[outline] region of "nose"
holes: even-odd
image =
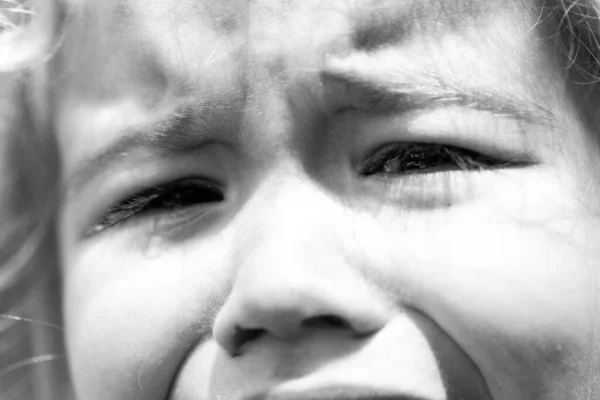
[[[239,267],[230,296],[217,316],[214,327],[214,337],[221,347],[231,355],[239,355],[249,350],[250,343],[270,336],[282,340],[294,340],[309,332],[315,333],[334,330],[356,337],[364,337],[373,334],[382,328],[389,319],[390,308],[382,295],[370,286],[345,249],[342,236],[331,229],[335,224],[335,212],[330,210],[320,201],[287,191],[287,195],[302,199],[301,212],[296,201],[292,201],[289,208],[281,205],[286,199],[278,199],[279,207],[268,207],[269,212],[261,214],[253,211],[249,213],[257,222],[252,237],[248,237],[238,248],[252,249],[239,255]]]

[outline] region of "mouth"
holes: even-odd
[[[376,388],[345,386],[337,386],[333,387],[328,387],[311,390],[295,391],[278,391],[276,390],[258,393],[252,396],[245,398],[245,400],[442,400],[440,399],[431,399],[412,394],[397,392],[383,391]]]

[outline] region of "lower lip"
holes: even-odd
[[[260,394],[250,397],[251,400],[432,400],[417,396],[407,394],[383,392],[377,389],[373,388],[337,387],[325,388],[316,390],[292,392],[287,391],[283,392],[274,391]]]

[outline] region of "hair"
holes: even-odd
[[[67,399],[69,386],[63,354],[60,309],[59,255],[56,244],[54,220],[58,210],[60,173],[57,148],[50,128],[52,115],[47,99],[49,82],[46,78],[48,62],[60,43],[62,26],[68,17],[66,0],[0,0],[0,395],[4,399]],[[600,103],[600,0],[535,0],[539,15],[537,27],[553,43],[557,58],[564,67],[570,93],[585,123],[600,136],[600,114],[595,109]]]
[[[597,133],[600,138],[600,114],[597,109],[600,104],[600,0],[554,0],[545,2],[544,12],[549,20],[548,26],[545,30],[555,37],[557,55],[562,62],[567,80],[570,84],[570,93],[580,112],[581,117],[591,131]]]
[[[51,289],[58,287],[58,263],[54,235],[53,223],[58,197],[56,185],[59,179],[58,160],[53,137],[46,130],[49,113],[42,86],[32,83],[45,81],[43,65],[52,51],[57,35],[53,32],[56,19],[56,2],[47,0],[0,0],[0,396],[4,399],[37,399],[66,398],[57,382],[66,380],[53,376],[66,370],[48,362],[62,358],[60,322],[58,290]]]

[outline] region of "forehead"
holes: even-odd
[[[428,71],[474,86],[510,88],[518,95],[535,91],[523,69],[532,70],[539,61],[539,52],[533,49],[531,30],[536,18],[535,10],[525,10],[523,1],[480,0],[244,0],[213,1],[203,0],[114,0],[96,1],[74,0],[75,14],[59,55],[58,126],[67,165],[75,158],[86,158],[123,133],[128,127],[147,123],[165,110],[183,103],[193,103],[201,108],[244,109],[263,100],[263,106],[274,96],[284,97],[289,88],[314,84],[326,61],[334,58],[354,63],[379,75],[402,73],[418,75]],[[541,72],[534,77],[538,86],[543,77]]]
[[[304,70],[317,69],[326,55],[363,51],[368,52],[392,45],[407,45],[417,38],[438,37],[449,32],[465,34],[470,31],[486,29],[488,55],[493,59],[492,49],[512,39],[508,31],[492,31],[492,23],[511,19],[512,24],[522,25],[527,20],[521,2],[478,0],[249,0],[210,1],[206,0],[107,0],[102,2],[78,0],[76,17],[63,51],[68,67],[68,87],[98,97],[135,89],[151,96],[153,90],[184,89],[202,84],[205,92],[227,80],[241,88],[250,79],[281,78]],[[508,28],[507,24],[500,24],[500,30]]]

